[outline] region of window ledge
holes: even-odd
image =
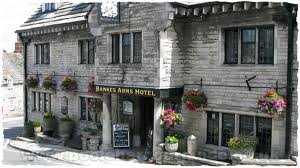
[[[257,68],[275,68],[277,67],[276,64],[223,64],[219,66],[222,67],[235,68],[233,67],[237,68],[254,68],[252,67]]]

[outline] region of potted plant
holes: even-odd
[[[43,82],[43,87],[48,90],[55,91],[56,89],[57,83],[55,79],[54,80],[53,76],[45,76]]]
[[[165,139],[165,150],[169,152],[176,152],[178,149],[178,145],[179,139],[175,136],[177,135],[168,135]]]
[[[176,113],[173,109],[169,108],[165,110],[164,110],[160,116],[160,124],[167,127],[167,128],[172,127],[178,123],[178,122],[182,121],[182,117],[181,115]]]
[[[91,128],[85,127],[83,130],[82,134],[83,138],[89,138],[89,137],[92,133],[93,129]]]
[[[68,115],[64,115],[62,116],[64,117],[60,118],[59,127],[58,131],[60,136],[63,137],[61,136],[66,136],[70,137],[72,133],[74,124],[72,118]]]
[[[27,137],[33,137],[34,135],[34,129],[32,124],[34,123],[31,121],[27,121],[29,122],[24,122],[24,136]]]
[[[77,87],[77,82],[69,77],[70,76],[65,76],[61,84],[61,88],[63,91],[70,92],[75,92],[73,91],[77,90],[78,86]]]
[[[238,135],[240,136],[238,136],[231,138],[230,139],[228,142],[228,146],[230,150],[230,154],[232,155],[235,154],[239,154],[244,155],[244,158],[248,158],[253,159],[254,157],[255,148],[257,144],[258,141],[256,137],[254,136]]]
[[[36,133],[40,133],[41,131],[41,124],[42,126],[41,122],[37,121],[33,121],[32,124],[32,125],[34,129],[35,134]]]
[[[56,119],[53,113],[54,112],[47,112],[43,114],[43,129],[44,133],[46,131],[54,131],[56,127]]]
[[[194,88],[193,90],[188,92],[188,93],[183,96],[183,101],[187,109],[191,111],[195,111],[196,109],[205,107],[207,104],[207,99],[205,94],[204,93],[204,92],[199,91],[199,89]]]
[[[275,92],[271,90],[267,90],[264,95],[260,98],[259,99],[257,103],[257,107],[259,111],[259,112],[266,113],[276,118],[284,116],[284,115],[286,111],[286,103],[283,97],[279,95]]]
[[[27,87],[32,88],[34,88],[38,87],[39,82],[39,78],[37,76],[33,75],[29,75],[26,80],[25,82]]]

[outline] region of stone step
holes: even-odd
[[[30,143],[37,143],[37,141],[35,140],[24,137],[18,137],[20,136],[16,137],[16,140],[23,141]]]
[[[42,134],[37,134],[36,137],[39,142],[42,143],[57,145],[59,145],[63,143],[62,140],[55,138]]]

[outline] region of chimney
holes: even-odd
[[[17,37],[17,42],[15,44],[15,48],[14,53],[21,53],[22,55],[22,52],[23,48],[22,43],[18,35]]]

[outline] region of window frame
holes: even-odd
[[[109,56],[110,64],[142,64],[143,62],[143,31],[134,31],[130,32],[123,32],[119,33],[113,32],[109,34],[109,38],[110,40],[109,44],[111,45],[110,52],[108,56]],[[134,61],[134,41],[134,34],[136,33],[141,33],[141,49],[140,47],[141,52],[140,61],[138,62]],[[126,34],[130,34],[130,61],[128,62],[124,62],[123,59],[123,35]],[[119,59],[118,61],[114,61],[114,46],[113,39],[115,35],[119,35]]]
[[[31,111],[34,112],[38,112],[43,113],[51,111],[51,109],[52,93],[47,92],[43,92],[35,91],[36,90],[32,91],[31,100]],[[48,97],[48,101],[47,99]]]
[[[34,44],[34,64],[49,65],[51,62],[51,51],[50,42],[45,42],[47,43],[38,43]],[[45,49],[44,47],[48,48],[46,49],[47,53],[45,56]]]
[[[82,65],[94,65],[95,63],[95,57],[96,49],[95,40],[94,38],[91,38],[87,39],[79,39],[78,42],[78,52],[79,64]],[[83,62],[82,56],[84,52],[83,49],[83,45],[85,44],[87,45],[86,48],[85,62]],[[91,45],[89,44],[93,43],[92,46],[93,46],[92,49],[94,51],[90,52],[91,48],[90,47]],[[92,52],[92,62],[90,59],[90,55]]]
[[[275,53],[276,49],[275,43],[276,39],[276,28],[274,24],[268,24],[264,25],[260,25],[244,26],[230,27],[222,28],[221,30],[223,35],[222,36],[223,39],[222,48],[224,54],[221,54],[223,58],[221,59],[223,60],[222,64],[225,65],[237,65],[241,66],[250,65],[274,65],[277,63],[276,60],[277,54]],[[263,28],[269,28],[273,30],[273,63],[259,63],[259,37],[260,29],[262,29]],[[255,63],[242,63],[242,30],[244,30],[245,29],[255,29]],[[238,43],[238,61],[239,62],[235,63],[226,62],[226,31],[231,30],[233,30],[236,29],[238,30],[238,35],[237,39]]]
[[[79,98],[79,115],[80,121],[84,121],[88,122],[99,123],[99,122],[101,123],[102,121],[97,121],[97,115],[95,115],[96,119],[95,118],[95,122],[89,117],[91,117],[90,113],[92,112],[88,110],[88,104],[91,99],[100,99],[99,97],[89,96],[84,95],[80,95]],[[85,116],[83,119],[82,111],[83,107],[82,109],[82,102],[85,102]],[[102,107],[103,109],[103,105],[102,103]],[[85,101],[82,101],[83,100]]]

